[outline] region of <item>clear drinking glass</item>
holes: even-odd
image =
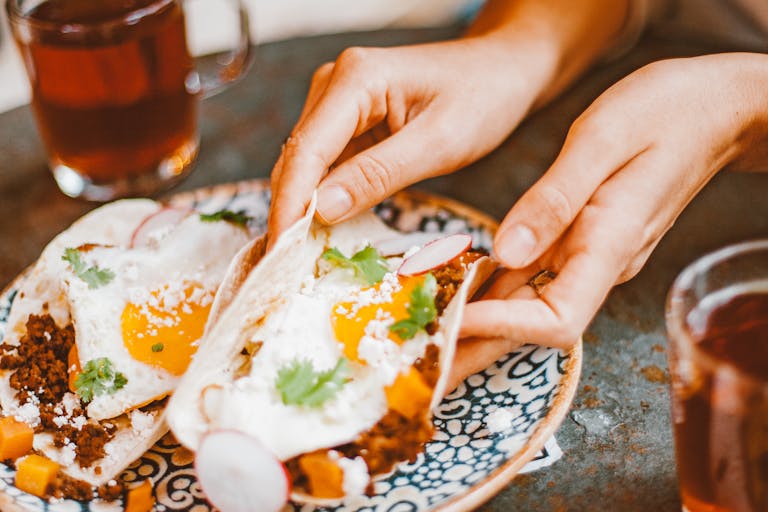
[[[222,7],[237,10],[239,39],[226,64],[207,75],[199,73],[188,50],[185,17],[185,0],[6,0],[6,8],[12,32],[23,58],[32,89],[32,104],[39,132],[47,148],[50,168],[60,189],[69,196],[101,201],[127,196],[148,195],[174,184],[190,171],[199,147],[197,107],[200,98],[220,89],[246,72],[251,47],[246,10],[239,1],[220,1]]]
[[[691,512],[763,512],[768,510],[768,240],[758,240],[727,247],[701,258],[685,269],[675,281],[667,299],[666,320],[670,343],[669,358],[671,375],[672,413],[678,474],[683,510]]]

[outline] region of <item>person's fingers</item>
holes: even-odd
[[[310,87],[302,111],[296,124],[298,125],[302,123],[310,112],[315,108],[319,100],[327,89],[330,79],[335,68],[335,62],[328,62],[318,67],[314,73],[310,83]]]
[[[446,388],[446,394],[454,390],[466,377],[483,370],[492,364],[504,355],[520,347],[522,343],[500,338],[467,338],[458,341]]]
[[[385,139],[392,134],[387,127],[385,122],[381,122],[362,134],[352,139],[332,166],[337,167],[359,153],[371,147]]]
[[[297,124],[301,123],[314,108],[327,87],[335,65],[332,61],[320,66],[315,72],[311,80],[309,90],[301,113],[297,121]],[[275,187],[279,180],[279,176],[282,170],[283,155],[284,147],[281,150],[281,154],[270,173],[273,193],[275,192]]]
[[[542,290],[538,299],[487,300],[468,304],[461,330],[461,336],[506,337],[514,341],[532,342],[561,347],[572,345],[590,321],[610,290],[629,271],[637,271],[631,266],[652,247],[671,223],[670,216],[674,217],[674,209],[660,216],[661,202],[671,200],[685,205],[689,192],[671,189],[673,179],[662,161],[653,152],[644,152],[607,180],[580,214],[563,239],[556,243],[551,251],[567,253],[562,268],[553,268],[558,276]],[[673,191],[669,194],[658,194],[659,190]],[[660,179],[650,179],[657,174]],[[549,255],[550,264],[555,260]],[[649,168],[657,173],[648,173]]]
[[[343,162],[323,179],[318,190],[317,212],[320,219],[327,223],[339,222],[378,203],[396,191],[420,180],[453,170],[459,165],[454,148],[445,144],[446,138],[440,122],[441,113],[435,109],[428,109],[412,119],[399,131],[375,145]]]
[[[313,192],[322,176],[339,156],[350,141],[358,134],[381,121],[387,115],[386,90],[379,90],[358,82],[362,68],[359,64],[349,64],[350,58],[343,55],[357,55],[345,50],[330,73],[327,86],[313,102],[313,106],[297,124],[284,146],[273,182],[273,194],[268,223],[270,234],[279,234],[304,214]],[[271,243],[276,236],[270,236]]]
[[[477,300],[500,299],[508,299],[512,298],[525,299],[533,299],[537,297],[534,290],[526,284],[535,274],[543,269],[541,265],[532,265],[523,269],[502,269],[497,271],[492,278],[492,282],[487,286]]]
[[[555,279],[542,290],[540,296],[534,299],[513,298],[504,300],[483,300],[467,304],[461,330],[461,336],[494,337],[503,337],[514,343],[537,343],[557,347],[567,348],[573,345],[615,281],[620,270],[615,269],[617,263],[604,253],[589,251],[574,254],[566,263]]]
[[[525,267],[537,259],[554,241],[558,239],[573,221],[598,187],[615,172],[620,169],[646,148],[643,141],[630,137],[621,117],[617,119],[606,118],[607,114],[591,114],[574,124],[558,157],[549,169],[517,202],[504,219],[495,238],[495,253],[506,266],[513,268]]]

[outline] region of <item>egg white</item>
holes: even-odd
[[[373,427],[388,410],[385,388],[393,382],[399,373],[406,371],[424,352],[428,343],[441,343],[442,335],[429,336],[422,332],[400,345],[387,339],[387,332],[380,333],[371,345],[386,348],[364,351],[361,342],[359,356],[372,359],[365,364],[350,361],[351,378],[334,397],[317,408],[284,404],[275,385],[278,371],[296,360],[309,360],[317,371],[332,369],[343,354],[343,345],[336,339],[331,323],[332,309],[335,304],[345,300],[365,286],[355,278],[351,270],[329,268],[322,260],[316,263],[324,247],[337,247],[348,256],[368,245],[369,239],[359,239],[360,232],[378,237],[386,227],[377,220],[364,219],[369,229],[361,231],[357,220],[328,229],[314,231],[309,246],[310,255],[296,271],[302,273],[302,285],[295,291],[282,296],[279,303],[250,336],[250,343],[263,342],[260,349],[251,357],[249,373],[232,381],[211,386],[203,393],[202,408],[211,428],[232,428],[246,432],[258,438],[282,460],[319,449],[331,447],[354,440],[360,433]],[[389,280],[396,280],[395,272],[400,259],[391,259]]]
[[[70,322],[69,308],[67,303],[61,278],[68,264],[62,260],[62,255],[66,247],[76,247],[88,243],[125,247],[129,245],[133,232],[143,219],[161,208],[160,204],[148,199],[131,199],[113,202],[91,211],[53,239],[43,251],[31,271],[22,281],[12,304],[3,341],[11,345],[17,345],[20,339],[26,331],[26,322],[30,314],[38,315],[48,311],[59,326],[63,326]]]
[[[63,277],[66,300],[70,309],[81,369],[91,360],[107,357],[115,370],[123,374],[128,380],[124,387],[110,394],[97,395],[87,406],[88,416],[97,420],[111,418],[173,391],[179,378],[164,369],[135,360],[130,354],[123,341],[121,315],[128,304],[147,300],[152,292],[165,286],[182,290],[185,285],[193,283],[212,298],[226,271],[232,257],[248,239],[248,232],[242,228],[226,222],[202,222],[197,214],[191,214],[153,246],[128,249],[117,247],[96,247],[80,255],[87,265],[111,270],[116,276],[107,285],[89,289],[88,284],[74,274],[71,267],[66,267]]]

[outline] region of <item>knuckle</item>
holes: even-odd
[[[332,62],[326,62],[317,68],[314,73],[311,80],[312,84],[316,84],[323,81],[330,75],[336,65]]]
[[[300,160],[314,166],[319,165],[323,167],[327,165],[322,154],[317,151],[308,141],[308,139],[300,130],[291,134],[285,141],[283,146],[282,155],[284,162],[295,162]]]
[[[600,148],[599,151],[604,151],[606,147],[611,146],[616,136],[616,124],[610,116],[606,115],[601,107],[593,104],[589,109],[576,119],[569,130],[567,137],[567,142],[576,143],[584,143],[596,148]]]
[[[568,196],[561,188],[551,184],[537,188],[535,200],[541,205],[541,213],[551,226],[566,226],[570,224],[573,218],[574,213],[574,209]]]
[[[372,51],[370,48],[360,47],[354,46],[356,47],[349,47],[342,51],[337,60],[337,63],[342,67],[346,69],[360,69],[368,64]]]
[[[389,166],[373,155],[367,154],[360,154],[356,163],[360,172],[360,188],[362,193],[367,195],[374,194],[379,196],[387,194],[391,189],[392,184],[395,182],[396,170]]]

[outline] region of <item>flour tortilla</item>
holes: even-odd
[[[72,321],[60,274],[68,264],[61,257],[66,248],[90,244],[109,246],[128,247],[137,228],[145,219],[163,208],[161,203],[147,199],[127,199],[109,203],[92,211],[76,221],[47,245],[34,265],[18,282],[18,291],[12,304],[2,342],[16,347],[26,331],[26,323],[30,314],[49,313],[60,328]],[[72,449],[54,447],[52,433],[36,433],[32,446],[36,451],[59,463],[64,474],[97,486],[117,478],[123,470],[155,444],[169,430],[165,420],[164,403],[156,403],[143,408],[143,413],[127,413],[106,421],[115,425],[117,429],[112,439],[105,447],[106,456],[86,468],[81,468],[73,458]],[[0,405],[2,415],[29,419],[29,412],[23,410],[10,383],[13,370],[0,370]],[[229,266],[228,273],[233,279],[239,274],[236,266]],[[226,294],[221,294],[219,302],[226,299]],[[133,425],[132,418],[138,421]]]
[[[36,263],[20,283],[18,292],[10,310],[3,342],[10,345],[18,345],[26,329],[25,324],[30,313],[40,314],[44,311],[43,303],[48,303],[48,311],[59,326],[69,324],[70,318],[68,310],[51,298],[64,296],[57,269],[67,264],[60,259],[66,247],[76,247],[86,243],[121,246],[127,246],[135,229],[142,220],[160,209],[162,205],[149,199],[131,199],[113,202],[91,211],[54,238],[42,252]],[[133,430],[129,416],[123,415],[111,421],[119,428],[107,447],[109,454],[88,468],[81,468],[66,451],[53,445],[53,435],[38,433],[34,439],[34,449],[51,459],[61,464],[63,473],[97,487],[114,478],[167,432],[162,407],[149,408],[140,429]],[[18,415],[20,406],[15,391],[10,385],[11,370],[2,370],[0,374],[0,405],[3,415]],[[99,475],[94,469],[98,466],[100,470]]]
[[[267,316],[281,304],[281,297],[300,291],[303,277],[313,271],[315,263],[321,254],[332,232],[335,246],[344,254],[348,254],[363,241],[389,240],[402,234],[387,227],[370,212],[330,228],[313,222],[314,207],[313,203],[305,216],[282,235],[269,252],[264,253],[264,240],[255,241],[240,253],[232,265],[233,274],[227,277],[214,306],[215,320],[209,324],[206,338],[167,407],[168,423],[177,440],[192,451],[196,450],[206,432],[220,428],[207,405],[206,394],[222,385],[233,381],[240,368],[239,356]],[[495,270],[495,264],[486,256],[471,265],[460,288],[440,318],[438,336],[442,337],[439,360],[440,376],[433,392],[431,409],[437,405],[444,394],[455,349],[464,306],[477,288]],[[304,453],[317,449],[329,448],[352,441],[365,431],[357,425],[329,442],[310,445]],[[315,502],[313,497],[295,495],[302,501]],[[244,422],[236,427],[248,434],[248,424]]]

